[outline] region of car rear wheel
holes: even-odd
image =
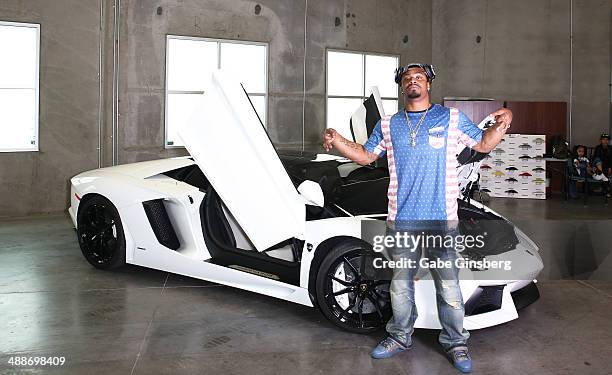
[[[119,267],[125,264],[125,238],[123,229],[119,214],[114,205],[107,199],[101,196],[97,195],[92,197],[84,199],[79,206],[77,218],[77,231],[78,239],[81,250],[87,261],[95,267],[101,269],[110,269]]]
[[[390,280],[377,280],[366,276],[366,264],[372,253],[365,243],[357,241],[346,241],[335,247],[326,255],[319,268],[316,281],[316,296],[318,304],[323,314],[334,324],[346,330],[359,333],[367,333],[377,330],[387,322],[391,315],[391,308],[389,290]]]

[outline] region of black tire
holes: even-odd
[[[366,256],[372,254],[371,249],[366,243],[355,240],[349,240],[339,244],[330,251],[322,261],[317,274],[316,283],[316,296],[318,305],[324,316],[334,324],[345,330],[358,333],[367,333],[375,331],[382,327],[392,315],[389,291],[390,279],[376,280],[364,276]]]
[[[116,208],[109,200],[104,197],[99,195],[88,197],[84,197],[84,200],[79,205],[77,217],[77,231],[78,241],[82,252],[87,261],[95,267],[101,269],[113,269],[125,265],[125,252],[126,246],[123,228],[119,214]]]

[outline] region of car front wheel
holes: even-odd
[[[359,333],[367,333],[378,329],[384,325],[391,316],[391,308],[389,290],[390,280],[379,280],[367,275],[366,269],[372,253],[366,244],[356,240],[349,240],[335,247],[326,255],[319,268],[316,281],[316,296],[318,304],[323,314],[334,324],[346,330]]]
[[[95,267],[101,269],[109,269],[116,268],[125,264],[125,238],[123,229],[119,214],[114,205],[107,199],[99,195],[96,195],[81,202],[78,210],[77,221],[77,234],[80,247],[83,254],[89,263]]]

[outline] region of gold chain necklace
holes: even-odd
[[[421,126],[428,112],[429,108],[428,108],[422,116],[419,121],[416,127],[416,130],[414,129],[413,128],[410,120],[408,115],[408,111],[405,110],[404,112],[407,123],[410,130],[410,139],[411,139],[410,143],[412,147],[416,147],[416,137]]]

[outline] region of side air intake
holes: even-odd
[[[465,304],[465,316],[471,316],[493,311],[501,309],[504,285],[496,285],[494,286],[479,286]]]
[[[159,243],[164,246],[170,249],[175,250],[179,249],[180,243],[176,234],[163,203],[163,200],[158,199],[149,201],[143,202],[143,207],[152,229]]]

